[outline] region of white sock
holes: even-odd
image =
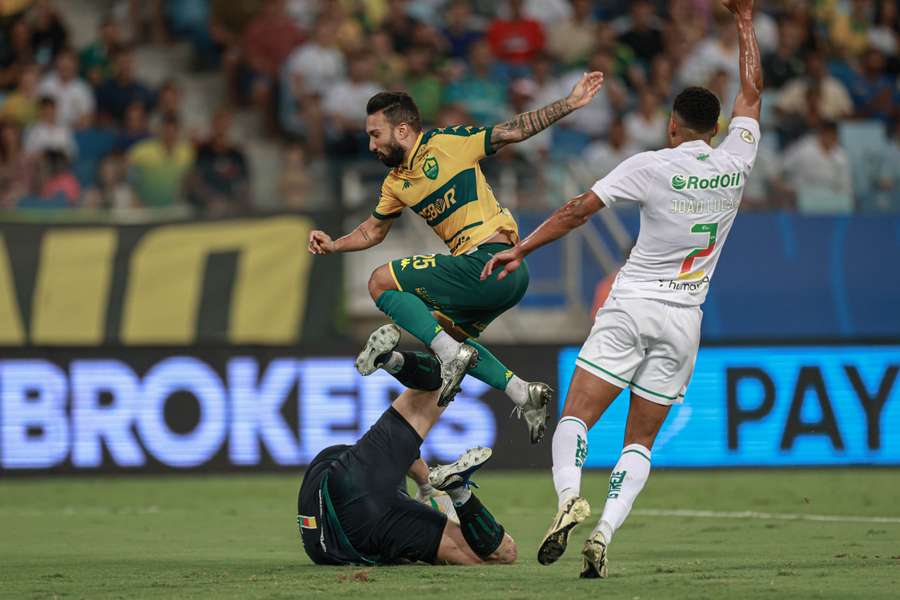
[[[601,531],[606,539],[607,543],[611,542],[613,535],[626,519],[636,498],[643,488],[649,476],[651,465],[651,451],[640,444],[631,444],[623,448],[619,459],[614,468],[610,477],[609,491],[600,521],[594,531]]]
[[[506,386],[505,391],[508,396],[516,406],[522,406],[528,401],[528,383],[515,375],[512,375]]]
[[[472,494],[469,488],[465,486],[461,486],[447,491],[453,503],[454,507],[461,507],[469,500]]]
[[[558,423],[552,439],[553,476],[554,484],[558,497],[558,505],[560,509],[570,498],[580,495],[581,471],[587,456],[587,426],[582,420],[575,417],[568,416],[562,418]]]
[[[442,330],[435,337],[430,343],[430,347],[438,357],[441,362],[447,362],[455,358],[461,343],[452,338],[449,334]]]
[[[402,368],[404,364],[404,360],[403,356],[400,352],[392,351],[390,358],[380,367],[389,373],[394,374],[398,373]]]

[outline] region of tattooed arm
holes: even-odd
[[[493,128],[490,141],[494,149],[498,150],[505,145],[522,141],[529,138],[550,126],[573,111],[586,105],[602,87],[603,79],[603,74],[599,72],[585,73],[573,88],[569,96],[536,110],[519,114],[509,121],[497,125]]]
[[[334,241],[325,231],[317,230],[310,232],[308,249],[311,254],[325,255],[335,252],[349,252],[367,249],[381,243],[388,234],[394,219],[380,219],[370,216],[350,233]]]

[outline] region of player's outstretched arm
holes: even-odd
[[[758,121],[760,116],[763,81],[760,54],[753,23],[753,0],[724,0],[724,4],[735,16],[739,39],[740,88],[735,101],[732,117],[748,117]]]
[[[522,141],[531,137],[547,128],[570,113],[588,104],[602,86],[603,80],[603,72],[590,72],[583,75],[573,88],[569,96],[556,101],[539,109],[519,114],[510,120],[494,126],[491,133],[490,141],[494,149],[498,150],[505,145]]]
[[[593,191],[589,191],[574,198],[558,209],[536,229],[528,236],[510,249],[496,254],[485,266],[481,275],[482,280],[488,278],[496,267],[503,266],[503,270],[497,275],[497,279],[501,280],[520,266],[523,259],[534,250],[564,236],[570,231],[582,225],[595,213],[604,207],[603,203]]]
[[[349,252],[367,249],[380,243],[384,240],[393,223],[393,219],[378,219],[371,216],[358,226],[350,233],[334,241],[326,232],[319,230],[315,230],[310,233],[308,249],[311,254],[325,255],[336,252]]]

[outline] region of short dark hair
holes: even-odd
[[[708,89],[701,87],[693,86],[685,89],[675,97],[673,109],[686,126],[698,133],[706,133],[713,130],[718,120],[720,112],[720,103],[717,97]]]
[[[418,107],[410,95],[404,92],[380,92],[369,98],[366,109],[368,115],[372,115],[380,111],[384,112],[385,117],[392,126],[396,126],[402,123],[406,123],[415,131],[421,131],[421,119]]]

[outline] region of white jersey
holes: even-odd
[[[727,138],[715,149],[701,140],[686,142],[675,148],[640,153],[624,161],[608,175],[594,184],[591,190],[608,206],[617,201],[633,201],[640,204],[640,228],[636,244],[616,278],[611,293],[616,298],[652,298],[683,305],[699,305],[703,303],[723,245],[737,213],[744,187],[756,157],[760,134],[759,122],[751,118],[737,117],[730,122]]]

